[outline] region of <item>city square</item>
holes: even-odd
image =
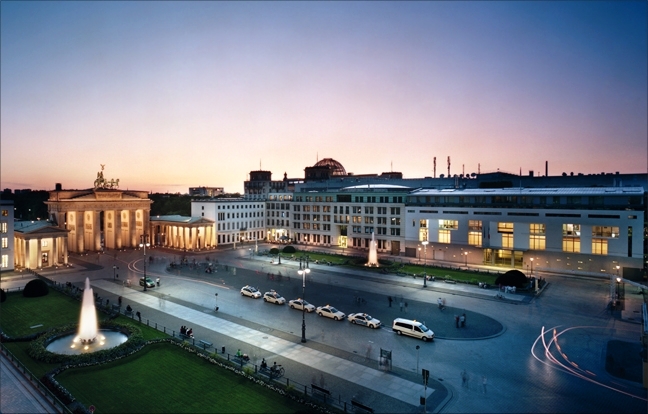
[[[639,2],[244,2],[0,2],[1,59],[0,291],[0,412],[145,412],[570,413],[645,412],[648,404],[648,94],[648,4]]]

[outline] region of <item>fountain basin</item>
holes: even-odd
[[[95,339],[91,342],[80,340],[77,334],[71,334],[59,337],[50,342],[45,348],[49,352],[66,355],[78,355],[110,349],[119,346],[128,340],[128,336],[120,331],[112,330],[99,330]]]

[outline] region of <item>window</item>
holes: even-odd
[[[387,223],[387,218],[385,217],[377,217],[377,224],[382,224],[386,225]]]
[[[513,248],[513,233],[502,233],[502,248],[511,249]]]
[[[382,235],[387,235],[387,228],[385,227],[378,227],[377,230],[377,234]]]
[[[374,222],[374,217],[370,216],[366,216],[365,219],[365,224],[373,224]]]
[[[5,249],[8,248],[8,239],[7,237],[3,237],[1,240],[1,248]]]
[[[498,233],[513,233],[514,225],[513,223],[503,222],[498,222]]]
[[[390,229],[391,231],[391,235],[400,236],[400,228],[392,228]]]
[[[439,220],[439,227],[440,229],[453,230],[457,230],[458,228],[458,220]]]
[[[365,209],[365,214],[373,214],[374,212],[374,207],[372,206],[366,206]]]
[[[468,225],[468,244],[475,246],[482,246],[482,220],[469,220]]]
[[[2,233],[4,234],[8,232],[8,227],[6,222],[0,222],[0,233]]]
[[[540,224],[530,223],[530,229],[529,248],[535,250],[545,250],[546,246],[546,224]]]
[[[579,224],[563,224],[563,236],[571,236],[580,237],[581,232],[580,234],[581,229]]]
[[[4,268],[8,267],[8,255],[2,255],[2,260],[1,265],[0,267]]]
[[[352,210],[353,214],[361,214],[361,212],[362,208],[359,206],[352,206]]]
[[[381,214],[386,215],[387,213],[387,207],[377,207],[377,214]]]
[[[401,223],[401,219],[398,217],[391,217],[391,225],[400,225]]]
[[[3,209],[1,213],[2,216],[7,217],[8,215],[8,210],[4,209]]]
[[[390,210],[392,215],[400,215],[400,207],[391,207]]]
[[[438,235],[439,243],[443,243],[450,244],[451,242],[451,234],[450,230],[439,229]]]
[[[593,238],[592,241],[592,254],[607,255],[608,253],[608,241],[607,239],[597,238]]]
[[[419,224],[420,228],[427,228],[427,220],[421,219],[420,221],[419,219]]]
[[[374,227],[370,226],[365,226],[365,233],[369,234],[374,232]]]
[[[602,238],[600,237],[607,238],[619,238],[619,227],[605,226],[592,226],[592,236]]]
[[[361,230],[361,226],[352,226],[352,232],[355,233],[359,233],[363,232]]]
[[[362,217],[360,216],[352,216],[352,222],[355,223],[361,223],[362,221]]]
[[[564,236],[563,239],[563,251],[566,252],[580,253],[580,238],[576,237]]]

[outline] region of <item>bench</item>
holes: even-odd
[[[204,350],[205,350],[212,347],[213,345],[212,343],[207,341],[201,340],[199,340],[200,343]]]
[[[351,403],[353,407],[358,409],[363,410],[370,413],[374,413],[374,409],[371,408],[359,402],[352,399],[351,402]]]
[[[328,390],[322,387],[318,386],[314,384],[311,384],[311,387],[313,391],[313,393],[316,391],[324,396],[324,400],[326,400],[327,397],[331,395],[331,392]]]

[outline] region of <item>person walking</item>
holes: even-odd
[[[140,311],[137,311],[136,313],[136,317],[137,316],[140,323],[141,323],[141,315]]]
[[[467,314],[463,313],[460,318],[461,327],[465,327],[466,323],[466,315]]]
[[[388,296],[388,299],[389,307],[392,307],[392,302],[393,300],[391,296]]]
[[[156,283],[159,288],[160,284],[160,277],[157,277],[156,282]]]
[[[408,304],[406,301],[404,304],[405,309],[405,313],[409,312],[408,311]]]
[[[121,308],[122,302],[122,296],[119,296],[118,299],[118,303],[120,308]]]
[[[455,320],[456,328],[459,328],[459,316],[457,315],[454,316]]]

